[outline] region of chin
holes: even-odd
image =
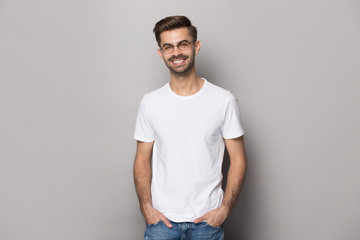
[[[177,71],[171,68],[170,71],[175,74],[181,75],[185,75],[186,73],[190,72],[190,69],[186,69],[181,71]]]
[[[192,67],[193,69],[193,64],[192,66],[185,66],[187,67],[182,70],[177,70],[173,68],[168,66],[169,69],[172,73],[180,75],[185,75],[190,72],[191,72]]]

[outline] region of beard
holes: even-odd
[[[172,73],[178,75],[184,75],[190,71],[193,68],[195,60],[195,50],[193,50],[191,56],[181,55],[183,54],[177,55],[179,56],[174,56],[166,60],[164,60],[165,64]],[[171,61],[181,60],[182,59],[189,60],[189,61],[186,66],[179,68],[175,68],[171,65]]]

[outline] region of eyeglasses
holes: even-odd
[[[197,41],[195,40],[194,40],[190,42],[186,40],[184,40],[180,41],[175,47],[174,45],[170,44],[165,44],[159,49],[161,50],[165,53],[168,54],[174,51],[174,48],[176,47],[180,50],[186,50],[189,46],[191,44]]]

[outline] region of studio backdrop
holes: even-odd
[[[0,240],[99,240],[142,239],[145,227],[134,188],[132,172],[136,141],[132,138],[138,106],[143,95],[164,85],[170,80],[168,70],[156,52],[157,46],[152,30],[155,23],[162,18],[171,15],[187,15],[198,29],[198,38],[203,45],[195,60],[198,74],[212,83],[230,90],[237,98],[245,131],[245,144],[248,161],[248,171],[242,191],[232,214],[225,223],[225,238],[231,240],[360,240],[360,174],[360,127],[360,4],[357,0],[239,1],[192,0],[174,1],[120,1],[110,0],[96,1],[74,0],[52,1],[0,0]]]

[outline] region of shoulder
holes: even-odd
[[[217,99],[217,100],[221,100],[227,102],[233,97],[233,95],[230,91],[226,89],[209,82],[207,82],[208,86],[207,87],[208,92],[210,96]]]
[[[142,101],[143,103],[148,102],[152,102],[161,101],[167,94],[167,87],[168,83],[163,86],[157,89],[147,93],[143,96]]]

